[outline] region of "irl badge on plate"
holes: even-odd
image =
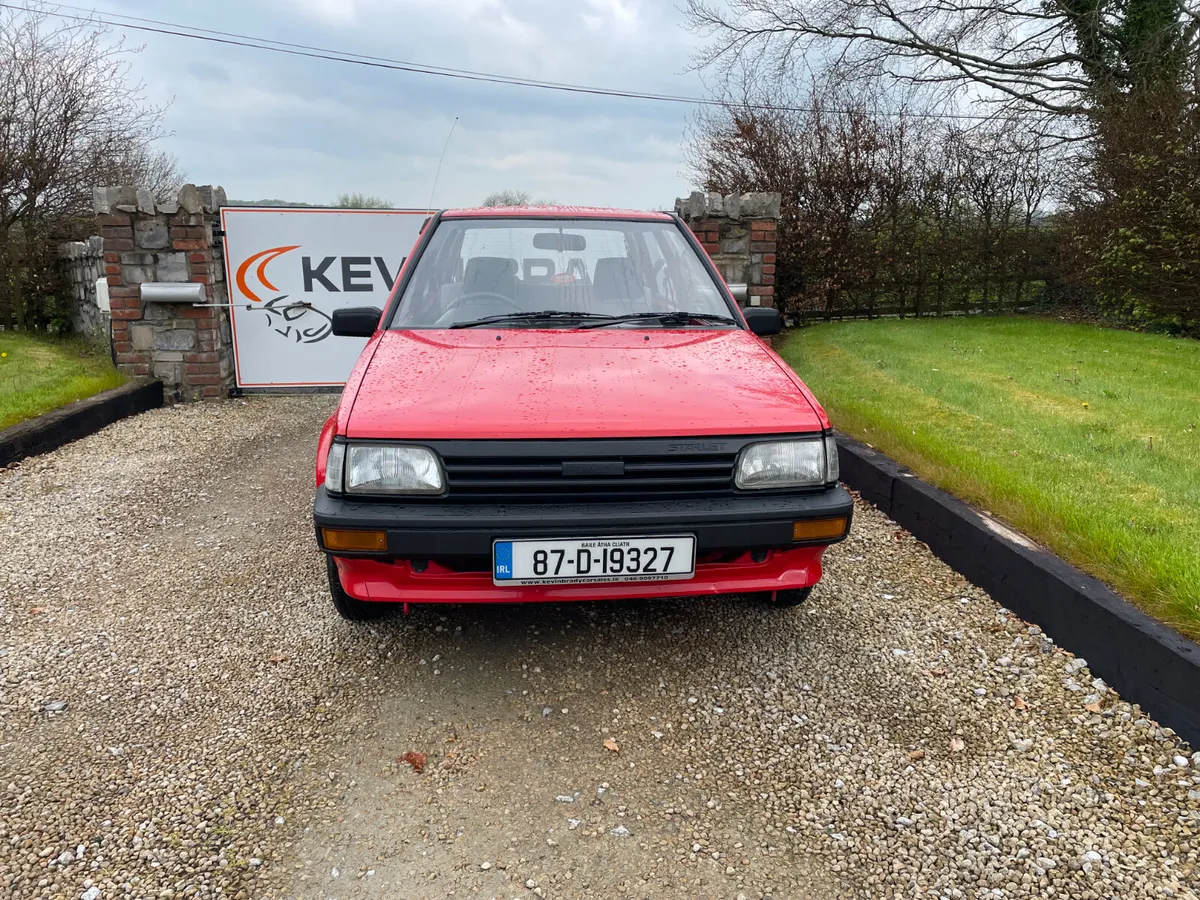
[[[494,581],[509,580],[513,579],[512,564],[512,542],[506,541],[495,542],[494,551]]]

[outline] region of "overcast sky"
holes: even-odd
[[[130,32],[130,41],[145,45],[133,66],[154,102],[171,102],[165,125],[174,134],[161,145],[181,159],[192,182],[222,184],[231,198],[328,202],[344,191],[379,195],[402,207],[426,206],[438,157],[455,115],[460,117],[445,160],[434,203],[439,206],[474,205],[493,189],[517,189],[557,202],[660,209],[690,190],[682,148],[692,107],[560,93],[378,70],[206,43],[176,37]],[[148,0],[93,0],[100,15],[107,11],[435,65],[650,92],[703,95],[700,77],[686,71],[697,37],[688,32],[675,0],[211,0],[165,4]]]

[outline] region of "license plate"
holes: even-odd
[[[493,545],[493,580],[496,585],[547,585],[606,582],[647,582],[686,579],[694,576],[695,556],[695,537],[691,535],[645,537],[612,537],[567,539],[496,540]]]

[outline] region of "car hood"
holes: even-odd
[[[418,439],[490,438],[635,437],[804,432],[821,430],[822,419],[795,379],[757,337],[743,330],[460,330],[389,331],[381,335],[353,402],[346,429],[348,437]]]

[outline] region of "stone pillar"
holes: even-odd
[[[215,234],[219,227],[219,208],[226,203],[224,188],[188,185],[182,186],[172,200],[156,203],[148,191],[128,186],[93,189],[94,209],[101,225],[112,322],[112,344],[118,368],[132,375],[152,375],[163,380],[167,398],[182,401],[227,397],[234,384],[233,355],[221,241]],[[140,287],[147,282],[191,282],[205,285],[205,307],[186,303],[143,302]]]
[[[64,279],[71,291],[72,303],[72,325],[73,331],[100,346],[106,353],[109,349],[110,320],[106,299],[102,304],[97,293],[97,282],[105,277],[103,239],[98,235],[89,238],[85,241],[73,241],[59,244],[58,253]]]
[[[718,193],[693,192],[687,199],[676,199],[676,211],[690,227],[728,283],[746,283],[748,287],[748,306],[774,306],[777,227],[780,213],[781,194],[777,193],[749,193],[722,195]]]

